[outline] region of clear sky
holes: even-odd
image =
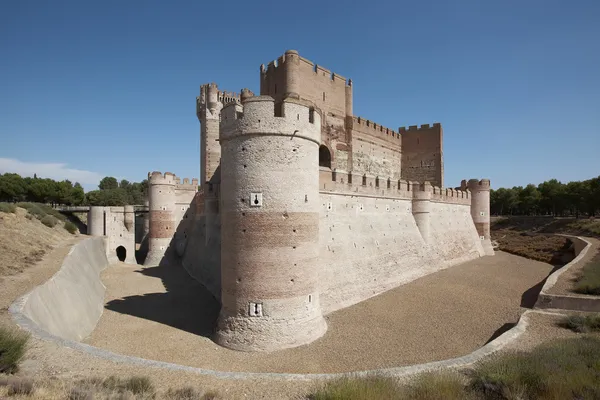
[[[554,178],[564,181],[587,179],[600,174],[600,8],[599,0],[407,1],[240,1],[153,1],[141,0],[67,1],[0,1],[0,171],[80,181],[87,190],[94,189],[102,176],[113,176],[139,182],[152,170],[169,171],[181,177],[199,177],[199,123],[194,112],[200,84],[215,81],[223,90],[238,91],[244,87],[259,92],[259,68],[289,49],[297,49],[301,55],[353,81],[355,114],[392,128],[440,121],[444,129],[445,182],[447,187],[457,186],[462,178],[490,177],[493,187],[523,185]]]

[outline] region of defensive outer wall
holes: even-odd
[[[196,111],[201,124],[201,188],[196,180],[181,180],[171,173],[149,172],[149,211],[148,253],[144,266],[173,266],[180,264],[222,303],[214,340],[225,347],[245,351],[271,351],[310,343],[328,330],[323,315],[354,304],[435,271],[485,255],[493,255],[489,226],[489,180],[464,180],[458,189],[444,188],[440,124],[404,127],[396,132],[352,115],[352,83],[336,74],[332,74],[291,51],[267,68],[261,66],[261,96],[244,89],[239,94],[220,92],[215,84],[202,85]],[[92,229],[96,229],[94,211],[89,211]],[[103,231],[111,237],[115,236],[106,224]]]

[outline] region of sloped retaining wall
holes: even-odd
[[[11,307],[10,311],[14,314],[20,326],[22,321],[27,325],[35,324],[44,331],[63,339],[80,341],[89,335],[97,325],[104,309],[105,286],[101,283],[100,272],[109,265],[105,249],[105,239],[101,237],[93,237],[84,240],[74,245],[66,256],[60,269],[52,278],[16,301]]]
[[[557,309],[579,311],[600,311],[600,296],[583,295],[571,294],[573,295],[552,294],[548,293],[555,284],[560,276],[569,269],[580,263],[592,246],[591,243],[583,238],[569,235],[560,235],[570,238],[573,242],[576,258],[566,265],[556,271],[548,277],[538,297],[535,308],[540,309]]]

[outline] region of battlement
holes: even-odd
[[[434,123],[430,126],[429,124],[424,124],[420,125],[420,127],[416,125],[412,125],[408,127],[401,127],[398,129],[399,133],[402,133],[407,131],[411,132],[415,131],[430,130],[433,128],[441,128],[441,124],[439,123]]]
[[[275,60],[269,62],[267,66],[263,64],[260,67],[261,74],[271,74],[275,73],[287,63],[297,61],[302,69],[308,69],[312,70],[314,74],[327,77],[332,81],[341,82],[351,87],[352,83],[351,80],[346,78],[345,77],[311,61],[299,55],[299,53],[295,50],[289,50]]]
[[[466,186],[470,191],[483,190],[489,190],[491,186],[490,180],[488,179],[480,179],[482,180],[475,179],[471,179],[466,182]],[[465,187],[465,183],[464,185],[465,180],[464,179],[462,183],[461,181],[461,187]]]
[[[182,184],[180,178],[177,178],[176,186],[176,190],[179,191],[192,191],[196,192],[198,189],[198,179],[193,179],[192,178],[191,183],[189,178],[184,178]]]
[[[204,84],[200,86],[200,96],[197,97],[197,114],[203,107],[209,107],[210,109],[209,103],[211,102],[218,101],[224,105],[236,101],[240,101],[240,93],[219,90],[217,84],[213,82],[214,83],[210,83]],[[252,96],[254,94],[246,89]]]
[[[443,203],[451,203],[471,205],[471,196],[469,191],[464,191],[433,186],[428,182],[421,182],[392,179],[388,177],[381,177],[364,174],[359,174],[351,172],[332,170],[328,168],[320,168],[319,177],[319,188],[322,193],[331,192],[350,195],[359,195],[371,197],[394,198],[407,200],[421,197],[418,193],[430,192],[431,201]]]
[[[352,119],[352,128],[357,130],[361,132],[396,144],[400,144],[401,138],[400,134],[392,129],[383,126],[383,125],[375,123],[367,119],[361,117],[353,116]]]
[[[173,173],[169,172],[162,173],[157,171],[153,171],[148,173],[148,185],[175,185],[178,178]]]
[[[303,137],[320,144],[321,118],[319,112],[310,102],[292,98],[286,98],[276,107],[274,99],[270,96],[256,96],[246,99],[244,103],[234,102],[227,105],[223,108],[221,116],[221,127],[220,142],[242,134],[271,134]]]

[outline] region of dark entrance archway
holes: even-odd
[[[116,254],[119,260],[119,261],[124,262],[126,258],[127,254],[126,248],[122,246],[118,246],[116,249]]]
[[[320,167],[324,167],[331,168],[331,154],[329,150],[326,146],[322,145],[319,148],[319,165]]]

